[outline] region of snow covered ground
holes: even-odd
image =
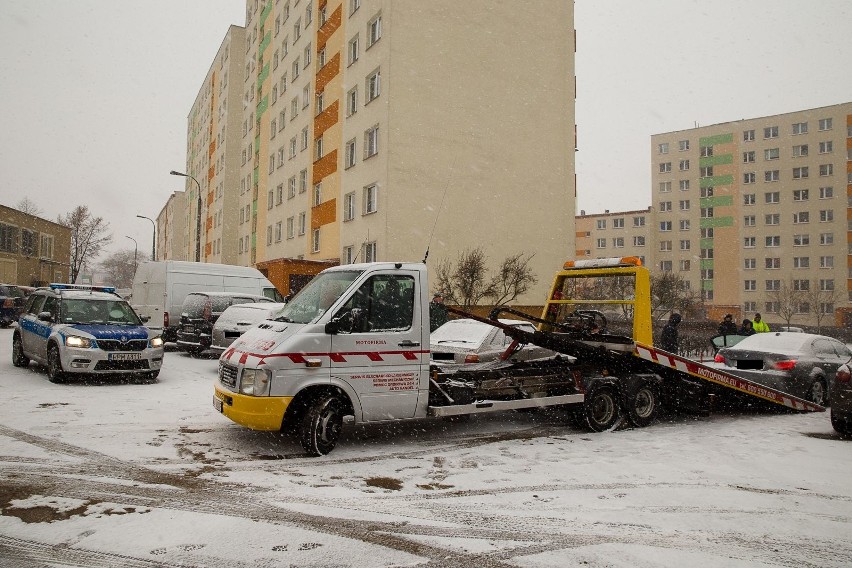
[[[158,383],[149,386],[109,382],[50,384],[42,368],[16,369],[10,359],[12,329],[0,330],[0,383],[4,397],[0,424],[0,566],[358,566],[682,567],[687,566],[850,566],[852,554],[852,441],[840,439],[831,428],[828,414],[717,414],[707,418],[679,417],[644,429],[595,434],[570,429],[560,414],[502,413],[459,422],[428,420],[383,426],[348,426],[335,452],[323,458],[306,458],[297,444],[279,435],[253,432],[231,423],[211,407],[217,360],[193,358],[169,351]]]

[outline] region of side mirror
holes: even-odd
[[[140,315],[140,319],[143,323],[147,323],[150,319],[150,316],[146,315],[142,315],[141,317]]]
[[[339,333],[340,329],[340,323],[339,319],[333,319],[325,324],[325,333],[330,335],[334,335]]]
[[[40,312],[37,317],[41,321],[49,322],[53,323],[53,317],[51,313],[46,311],[44,312]]]

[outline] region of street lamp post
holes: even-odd
[[[196,262],[201,262],[201,226],[202,200],[200,184],[196,178],[189,174],[171,170],[170,175],[185,177],[192,179],[197,184],[197,210],[196,233],[196,246],[195,257]]]
[[[153,231],[152,236],[152,255],[151,260],[156,262],[156,224],[153,219],[148,217],[136,214],[136,217],[145,219],[149,220],[152,224]]]
[[[138,249],[138,244],[136,240],[132,237],[128,236],[125,237],[133,241],[135,246],[134,251],[134,275],[138,265],[137,259]]]

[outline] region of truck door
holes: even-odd
[[[364,421],[413,418],[416,410],[421,373],[428,372],[428,349],[421,345],[422,314],[420,309],[418,271],[397,270],[391,273],[377,273],[364,282],[333,316],[343,323],[341,332],[331,336],[331,371],[333,376],[349,383],[360,399]]]

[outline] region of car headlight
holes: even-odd
[[[272,375],[272,371],[268,369],[255,369],[243,368],[240,384],[240,393],[255,396],[265,396],[269,394]]]
[[[161,336],[156,336],[158,337],[151,338],[149,342],[150,347],[154,348],[163,346],[164,342]]]
[[[65,345],[69,347],[86,348],[92,347],[92,339],[82,337],[78,336],[70,335],[65,337]]]

